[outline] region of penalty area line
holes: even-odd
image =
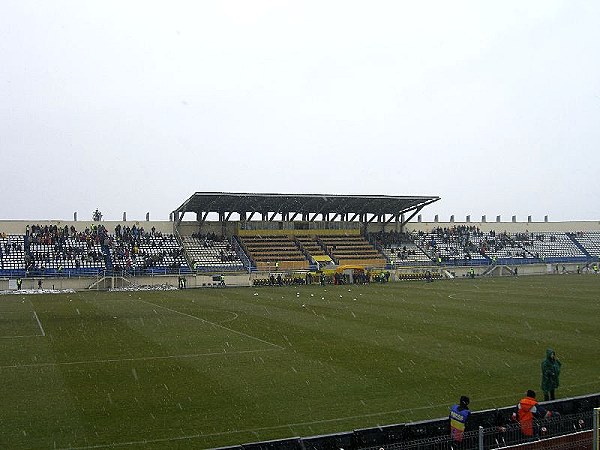
[[[239,331],[229,328],[217,323],[212,322],[202,318],[160,305],[150,302],[143,300],[139,299],[135,301],[144,303],[178,314],[201,321],[242,336],[258,341],[276,348],[282,350],[285,348],[279,345]]]
[[[33,316],[36,320],[38,326],[40,330],[41,334],[25,335],[18,335],[0,336],[0,339],[11,339],[24,338],[45,337],[46,335],[45,330],[44,330],[40,320],[35,311],[33,311]]]
[[[41,322],[35,310],[33,312],[33,316],[34,316],[36,320],[42,334],[40,335],[43,337],[47,336],[46,335],[41,323]]]
[[[192,354],[157,356],[129,358],[122,358],[95,360],[77,361],[72,361],[48,363],[19,364],[0,366],[0,369],[12,369],[27,368],[44,367],[65,366],[86,365],[108,363],[130,362],[141,361],[163,360],[172,359],[186,359],[216,356],[224,356],[266,352],[280,350],[278,349],[257,349],[255,350],[245,350],[229,352],[215,352]]]
[[[31,338],[42,337],[43,335],[36,334],[34,335],[23,335],[5,336],[0,336],[0,339],[8,339],[27,338]]]

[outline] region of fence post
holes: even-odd
[[[484,428],[481,426],[479,426],[479,430],[478,449],[480,450],[484,450]]]
[[[593,411],[593,449],[596,450],[600,450],[600,444],[599,440],[600,438],[599,434],[600,422],[600,408],[595,408]]]

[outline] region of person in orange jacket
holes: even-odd
[[[550,417],[552,416],[552,412],[541,406],[536,400],[536,393],[532,390],[528,390],[526,396],[519,401],[512,415],[512,420],[518,422],[522,433],[526,438],[530,438],[534,437],[534,419],[540,419]]]

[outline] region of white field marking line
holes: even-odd
[[[0,339],[9,339],[24,338],[39,337],[43,337],[43,335],[39,335],[37,334],[35,335],[24,335],[6,336],[0,336]]]
[[[220,321],[219,324],[224,324],[222,323],[230,322],[236,320],[239,316],[238,314],[232,311],[213,308],[203,308],[203,310],[207,310],[219,312],[225,312],[232,315],[232,317],[231,318]]]
[[[23,338],[40,337],[44,337],[46,336],[45,332],[37,315],[35,311],[33,311],[33,315],[37,321],[39,327],[42,333],[41,335],[36,334],[32,335],[24,335],[4,336],[0,336],[0,339],[10,339]],[[20,313],[23,311],[8,311],[10,313]],[[7,313],[7,311],[5,311],[2,313]]]
[[[97,360],[73,361],[50,363],[19,364],[0,366],[0,369],[11,369],[26,368],[43,367],[64,366],[111,363],[158,360],[173,359],[197,358],[211,356],[223,356],[265,352],[279,350],[277,349],[258,349],[256,350],[244,350],[228,352],[215,352],[192,354],[158,356],[128,358],[109,359]]]
[[[34,309],[33,313],[33,317],[34,316],[37,322],[42,334],[41,336],[44,337],[46,336],[45,332],[43,328],[40,320],[38,316],[37,315],[36,311]]]
[[[263,343],[277,348],[282,350],[286,348],[276,344],[247,334],[224,326],[207,320],[202,318],[185,313],[163,306],[150,302],[144,300],[138,299],[137,301],[160,308],[164,309],[168,311],[201,321],[215,326],[223,329],[240,335]]]
[[[229,319],[224,320],[220,322],[221,324],[224,323],[231,322],[237,319],[239,316],[238,314],[232,311],[227,311],[228,313],[233,314],[233,317]]]
[[[188,440],[206,437],[211,437],[244,433],[253,433],[259,431],[265,431],[285,428],[289,428],[335,422],[386,415],[403,413],[442,407],[451,404],[452,402],[441,404],[410,408],[396,410],[383,412],[321,420],[295,423],[273,426],[213,433],[188,435],[165,438],[149,439],[136,441],[118,442],[114,442],[107,444],[98,444],[89,446],[61,448],[57,450],[81,450],[147,444]],[[507,398],[520,398],[521,393],[478,399],[482,401],[495,400]],[[586,383],[570,386],[573,387],[597,383],[596,381],[591,383]]]

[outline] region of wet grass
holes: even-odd
[[[470,395],[473,410],[513,404],[527,388],[539,390],[541,361],[548,346],[554,347],[564,364],[559,395],[563,397],[600,391],[600,278],[592,275],[555,276],[398,283],[387,285],[236,288],[154,292],[94,292],[57,295],[3,296],[0,300],[0,397],[0,448],[205,448],[296,436],[307,436],[443,416],[461,394]]]

